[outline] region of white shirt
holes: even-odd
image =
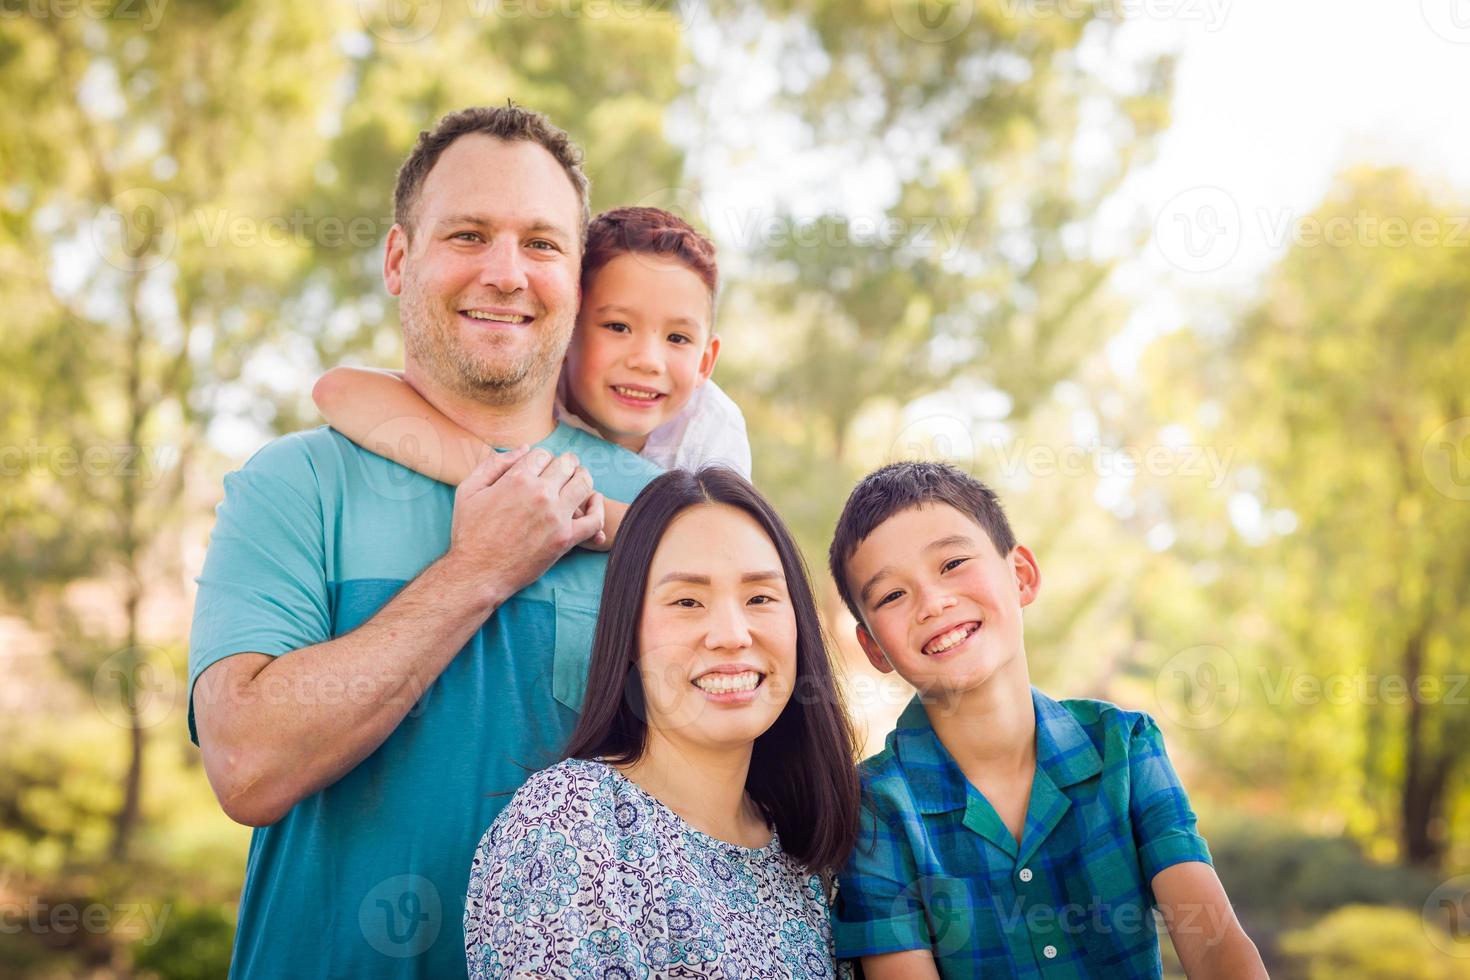
[[[752,461],[745,421],[739,407],[710,379],[701,384],[678,414],[652,431],[639,455],[665,470],[676,468],[694,470],[706,465],[721,464],[733,468],[747,479],[751,479]],[[557,419],[598,436],[595,428],[565,408],[563,375],[555,408]]]

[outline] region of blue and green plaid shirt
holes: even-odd
[[[1162,972],[1150,884],[1158,872],[1177,863],[1211,860],[1187,797],[1166,754],[1159,729],[1148,715],[1094,700],[1054,700],[1032,688],[1036,722],[1036,768],[1020,846],[982,794],[972,786],[938,738],[919,698],[907,707],[881,753],[862,763],[863,801],[861,830],[853,857],[842,874],[834,916],[837,955],[844,958],[930,948],[942,977],[1158,977]]]

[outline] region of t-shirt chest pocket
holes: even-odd
[[[600,593],[556,587],[553,591],[555,619],[552,689],[555,699],[573,711],[579,713],[584,699],[600,599]]]

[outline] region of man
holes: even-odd
[[[579,150],[541,115],[511,106],[454,112],[422,136],[399,174],[384,264],[385,285],[400,301],[408,381],[442,412],[491,446],[519,448],[488,455],[457,492],[366,451],[325,427],[275,440],[228,478],[199,586],[190,650],[191,728],[219,803],[234,820],[254,826],[233,956],[236,978],[465,976],[460,921],[471,859],[480,836],[528,773],[555,760],[580,704],[606,557],[575,545],[602,540],[602,492],[628,500],[657,472],[649,463],[553,419],[555,383],[576,314],[582,241],[589,213]]]

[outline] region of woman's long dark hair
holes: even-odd
[[[756,738],[745,789],[774,823],[784,849],[815,873],[838,870],[853,846],[858,824],[859,785],[855,769],[857,745],[832,670],[805,563],[788,529],[757,490],[737,473],[724,467],[707,467],[695,472],[672,469],[645,486],[626,513],[607,566],[591,658],[587,690],[579,721],[564,753],[567,758],[600,759],[621,764],[638,761],[648,744],[641,677],[638,671],[640,623],[652,558],[668,526],[683,510],[702,504],[728,504],[749,513],[763,528],[779,553],[797,626],[796,677],[792,696],[772,726]]]

